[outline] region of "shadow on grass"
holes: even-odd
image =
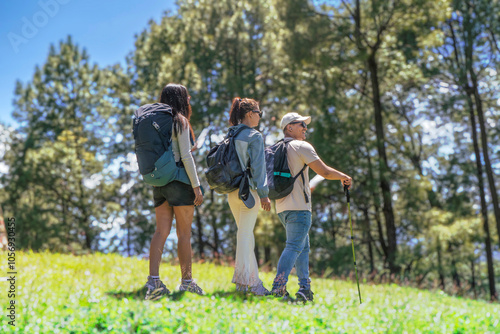
[[[229,291],[216,291],[207,296],[214,296],[218,298],[225,298],[230,300],[241,301],[249,301],[249,302],[262,300],[265,299],[277,300],[278,301],[285,304],[295,304],[300,305],[305,304],[303,301],[295,299],[290,296],[286,298],[279,297],[275,297],[271,295],[267,296],[257,296],[250,294],[246,294],[239,292],[233,291],[227,292]]]
[[[106,292],[106,295],[120,300],[123,299],[127,299],[144,300],[146,293],[147,290],[144,286],[143,288],[135,290],[136,291],[112,291]],[[175,291],[168,295],[160,299],[164,299],[166,298],[172,301],[179,301],[185,293],[184,291]]]
[[[228,291],[220,290],[214,292],[203,295],[202,297],[206,297],[210,298],[214,297],[237,301],[251,301],[260,299],[265,298],[275,298],[271,296],[264,297],[247,294],[235,291]],[[146,293],[147,289],[145,287],[132,291],[112,291],[106,292],[106,295],[119,300],[123,299],[127,299],[144,300]],[[186,292],[184,291],[175,291],[170,294],[162,299],[167,299],[171,301],[180,301]]]
[[[210,296],[208,297],[214,296],[218,298],[223,298],[233,300],[243,301],[244,300],[248,300],[250,301],[257,297],[240,292],[236,291],[230,291],[218,290],[220,291],[215,291],[207,296]]]

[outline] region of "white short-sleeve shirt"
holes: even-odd
[[[277,213],[289,210],[296,211],[306,210],[311,211],[311,192],[309,184],[309,166],[303,171],[304,180],[299,176],[296,180],[292,192],[287,196],[281,199],[276,200],[276,207]],[[304,166],[304,164],[308,165],[312,162],[318,160],[319,158],[313,146],[306,141],[296,140],[290,140],[287,145],[287,154],[289,167],[292,175],[293,176],[297,175]],[[304,194],[304,189],[309,201],[307,204]],[[292,139],[287,137],[285,141]]]

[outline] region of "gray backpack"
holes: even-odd
[[[135,142],[135,151],[139,167],[140,173],[147,184],[158,187],[163,186],[175,180],[188,184],[191,184],[181,160],[176,164],[171,143],[173,117],[171,106],[160,103],[142,105],[135,113],[135,117],[133,120],[133,134]]]

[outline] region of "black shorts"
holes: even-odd
[[[160,187],[154,187],[153,194],[154,206],[155,208],[162,205],[166,200],[170,206],[183,206],[194,205],[195,195],[192,186],[182,182],[174,181],[164,186]]]

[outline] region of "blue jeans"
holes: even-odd
[[[285,286],[288,280],[288,276],[295,265],[300,288],[310,289],[309,268],[309,252],[310,248],[308,232],[311,226],[311,212],[306,210],[302,211],[285,211],[278,214],[279,217],[286,230],[286,246],[278,261],[277,274],[273,284],[273,289],[279,289]]]

